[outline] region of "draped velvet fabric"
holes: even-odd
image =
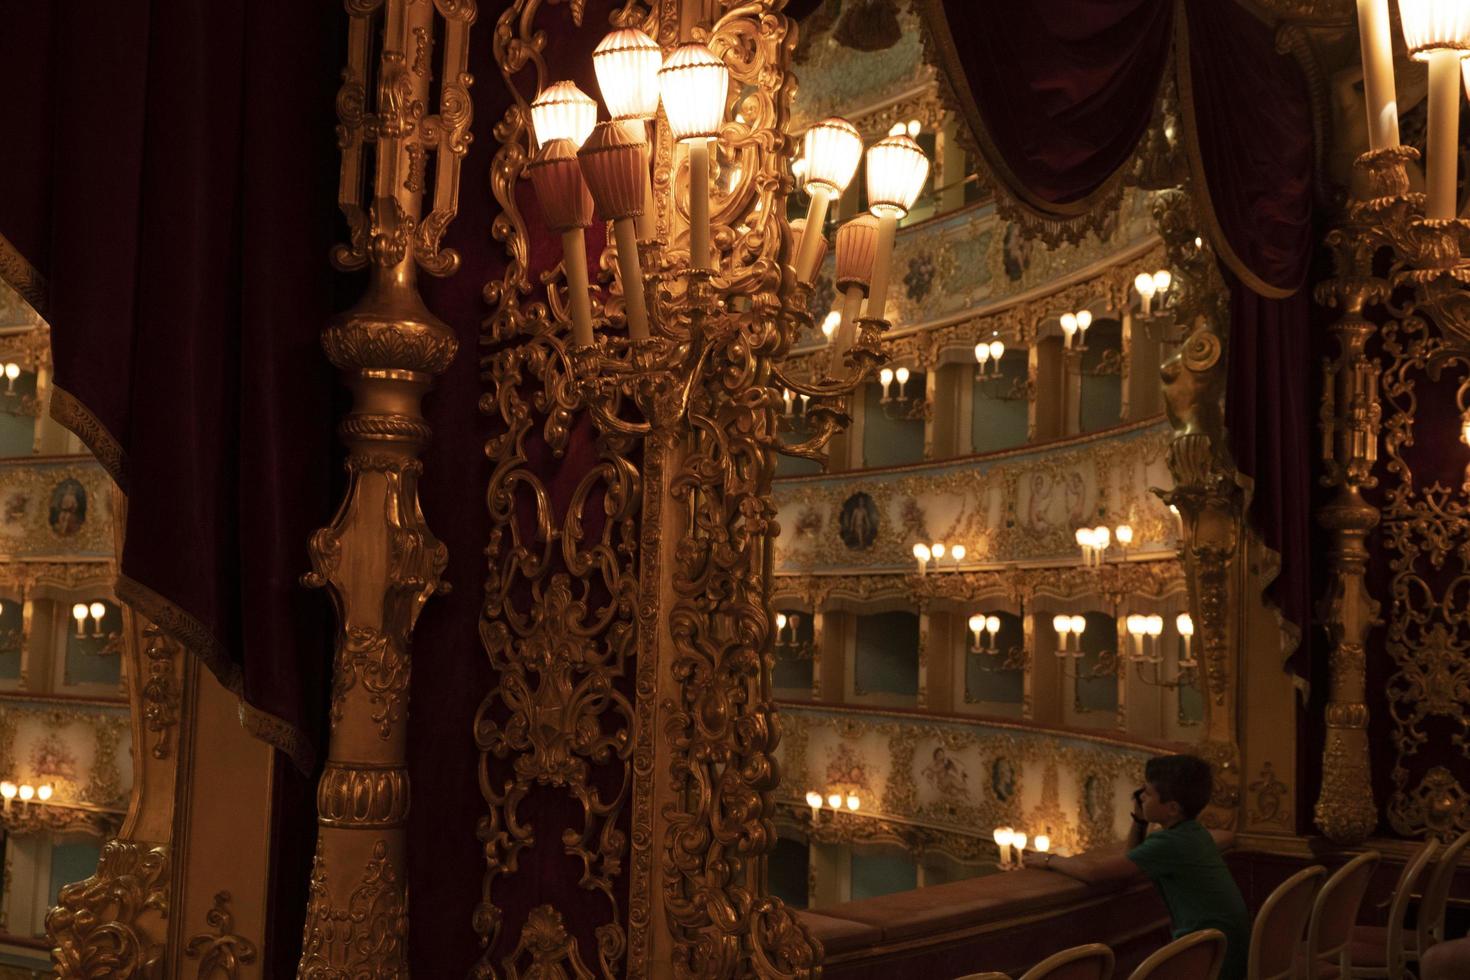
[[[1040,215],[1070,219],[1106,202],[1108,185],[1119,179],[1152,115],[1161,76],[1174,53],[1186,144],[1196,185],[1207,193],[1195,201],[1231,286],[1227,412],[1228,437],[1238,467],[1254,484],[1251,518],[1267,545],[1282,558],[1273,594],[1285,617],[1299,628],[1309,617],[1309,442],[1306,394],[1311,384],[1307,347],[1311,302],[1304,286],[1313,253],[1311,111],[1305,80],[1291,58],[1275,52],[1272,30],[1239,4],[1207,0],[1042,0],[1019,6],[995,0],[925,0],[921,6],[934,46],[994,176],[1009,194]],[[1297,651],[1291,669],[1305,675],[1304,650]]]
[[[1084,211],[1116,178],[1149,124],[1170,45],[1170,3],[1166,0],[1029,0],[1024,4],[1000,0],[924,0],[932,37],[939,46],[939,61],[963,72],[964,83],[953,86],[993,174],[1028,205],[1045,214],[1074,215]]]

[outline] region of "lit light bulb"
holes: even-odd
[[[888,368],[882,368],[879,373],[879,379],[881,384],[886,388],[891,385],[894,378],[894,372]]]
[[[1073,313],[1069,312],[1064,314],[1060,318],[1060,326],[1069,341],[1078,328],[1078,321],[1077,316]]]
[[[894,377],[901,387],[905,385],[911,376],[908,368],[904,367],[899,367],[894,373]]]
[[[989,346],[990,350],[991,359],[998,363],[1003,355],[1006,348],[1004,342],[998,339],[991,341]]]
[[[957,564],[963,561],[967,554],[967,548],[963,545],[955,545],[950,548],[950,553],[953,560]]]
[[[6,781],[0,783],[0,795],[7,801],[14,799],[17,794],[18,786],[12,782]]]
[[[846,799],[847,808],[851,811],[858,811],[860,804],[860,798],[855,794],[849,793]]]
[[[985,617],[981,614],[976,614],[969,617],[968,622],[970,631],[978,635],[984,627],[986,622]]]
[[[776,626],[778,631],[784,631],[786,627],[788,620],[784,613],[778,612],[775,617]]]
[[[544,145],[556,139],[568,139],[580,148],[595,127],[597,120],[597,104],[571,81],[564,80],[552,83],[536,96],[531,105],[532,125],[538,142]]]
[[[1188,612],[1178,614],[1176,618],[1176,630],[1182,636],[1191,638],[1194,634],[1194,626],[1192,618]]]
[[[981,366],[985,365],[990,358],[990,348],[988,343],[981,342],[975,345],[974,352],[977,361]]]
[[[1143,635],[1146,630],[1143,616],[1135,613],[1127,616],[1126,621],[1126,627],[1128,632],[1135,637]]]
[[[1146,617],[1146,629],[1149,636],[1153,637],[1157,637],[1162,634],[1163,626],[1163,620],[1161,616],[1157,614],[1153,614]]]
[[[49,800],[53,794],[53,787],[49,784],[44,784],[37,789],[37,796],[40,801],[45,802]]]
[[[658,72],[658,79],[665,112],[673,138],[678,141],[715,138],[724,119],[729,87],[729,71],[721,59],[702,43],[690,42],[680,45],[672,51]]]
[[[8,381],[12,382],[19,378],[21,369],[18,363],[10,362],[5,365],[5,375]]]
[[[896,131],[869,147],[866,152],[866,181],[870,212],[876,217],[904,218],[923,189],[929,173],[929,162],[922,149],[903,129],[903,124],[897,124]]]
[[[1115,529],[1114,534],[1119,544],[1126,547],[1132,544],[1134,537],[1134,532],[1130,524],[1122,524]]]
[[[840,793],[834,792],[827,797],[827,802],[830,807],[835,810],[840,810],[844,799]]]
[[[992,615],[986,619],[985,624],[986,631],[993,635],[998,632],[1000,625],[1000,621],[998,616]]]
[[[611,118],[617,120],[645,120],[656,116],[659,99],[658,72],[663,60],[661,50],[656,42],[641,30],[626,28],[608,33],[593,51],[593,63],[600,90]]]
[[[100,623],[100,621],[106,613],[106,606],[101,601],[93,601],[89,607],[89,611],[92,618]]]
[[[1093,538],[1094,546],[1100,549],[1105,549],[1109,546],[1112,537],[1110,529],[1105,526],[1099,526],[1093,530]]]
[[[855,173],[863,152],[862,138],[857,128],[845,119],[835,117],[822,120],[807,129],[803,137],[802,159],[807,162],[805,181],[808,191],[820,187],[834,197],[840,196],[847,187]]]
[[[1089,310],[1081,310],[1076,315],[1076,323],[1078,328],[1083,331],[1087,330],[1093,322],[1093,316]]]
[[[907,126],[903,123],[895,123],[890,128],[887,135],[892,136],[907,135]]]
[[[1172,281],[1172,276],[1169,270],[1165,269],[1161,269],[1153,274],[1152,278],[1152,282],[1154,289],[1157,293],[1162,293],[1168,290]],[[1196,239],[1196,243],[1199,244],[1199,239]]]
[[[941,542],[935,542],[930,546],[930,551],[934,559],[938,560],[943,558],[946,552],[946,546]]]
[[[1090,547],[1092,542],[1092,533],[1091,529],[1078,527],[1075,533],[1075,540],[1079,546]]]
[[[841,311],[834,309],[827,314],[822,323],[821,330],[828,341],[832,340],[839,325],[841,320]]]
[[[1053,622],[1053,627],[1056,632],[1064,637],[1068,635],[1072,630],[1072,621],[1070,616],[1062,614],[1054,615]]]
[[[72,608],[72,615],[76,622],[77,626],[77,636],[84,636],[85,622],[88,616],[88,606],[84,603],[76,603]]]
[[[1086,620],[1084,616],[1080,615],[1072,615],[1070,618],[1071,630],[1079,636],[1085,632],[1086,628]]]
[[[997,827],[993,832],[993,840],[998,845],[1004,845],[1009,843],[1011,834],[1011,827]]]
[[[931,552],[929,546],[921,542],[914,545],[912,551],[915,558],[922,562],[927,562],[931,557]]]
[[[35,796],[35,788],[28,784],[22,784],[19,788],[19,796],[22,801],[29,801]]]
[[[1012,834],[1010,842],[1017,851],[1017,857],[1019,860],[1020,854],[1026,848],[1028,841],[1028,836],[1023,832],[1017,831]]]
[[[1033,843],[1033,848],[1040,853],[1047,853],[1050,849],[1050,838],[1045,834],[1037,834]]]
[[[1139,295],[1145,299],[1152,299],[1158,288],[1155,282],[1155,277],[1145,273],[1140,273],[1135,277],[1134,286]]]
[[[922,130],[921,122],[917,119],[910,119],[906,127],[906,132],[909,137],[916,139]]]
[[[806,793],[806,800],[809,806],[814,810],[819,810],[823,801],[820,793],[813,790]]]

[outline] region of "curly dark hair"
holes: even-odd
[[[1212,788],[1212,767],[1208,761],[1193,755],[1181,754],[1155,757],[1146,762],[1144,774],[1146,781],[1152,784],[1158,793],[1161,802],[1178,802],[1185,819],[1194,819],[1210,801]]]

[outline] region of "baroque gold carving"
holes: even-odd
[[[157,738],[150,751],[153,758],[161,760],[170,756],[170,733],[179,720],[181,693],[175,686],[174,671],[174,660],[179,651],[176,645],[169,640],[157,626],[150,624],[144,627],[143,634],[147,642],[144,652],[148,667],[148,677],[142,688],[144,722],[147,730],[156,734]]]
[[[593,980],[594,975],[585,967],[578,953],[576,942],[567,934],[561,913],[546,904],[531,910],[517,946],[504,962],[505,974],[508,980],[583,980]],[[532,959],[530,965],[522,969],[520,963],[526,955]]]
[[[399,871],[388,858],[387,844],[379,839],[372,847],[371,856],[343,905],[335,904],[327,870],[319,842],[309,886],[308,915],[298,976],[303,980],[347,980],[358,977],[407,977],[406,888]]]
[[[197,934],[189,939],[185,948],[187,958],[200,960],[196,980],[236,980],[240,975],[240,967],[255,962],[257,955],[255,944],[235,933],[233,916],[228,907],[231,897],[227,890],[215,894],[213,906],[206,914],[206,922],[213,931]]]
[[[46,916],[47,935],[52,944],[57,980],[92,980],[101,976],[113,980],[140,980],[155,977],[162,964],[163,947],[139,921],[150,914],[167,919],[170,854],[166,846],[113,839],[104,844],[96,873],[82,882],[62,887],[56,906]]]

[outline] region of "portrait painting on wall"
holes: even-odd
[[[1015,795],[1016,781],[1016,772],[1014,763],[1010,759],[1003,757],[998,757],[992,763],[990,769],[991,792],[999,802],[1008,802]]]
[[[78,776],[78,764],[74,754],[57,734],[49,734],[36,745],[31,755],[30,763],[32,772],[38,781],[45,781],[46,777],[75,782]]]
[[[69,537],[79,532],[85,523],[88,503],[86,490],[80,482],[74,478],[67,478],[57,483],[51,492],[48,513],[48,522],[53,532],[59,537]]]
[[[839,522],[839,534],[845,546],[850,550],[869,550],[876,541],[879,530],[879,513],[876,505],[871,496],[860,491],[848,497],[842,505]]]
[[[1087,818],[1094,823],[1104,823],[1109,821],[1111,816],[1111,784],[1101,776],[1091,775],[1085,781],[1083,787],[1083,802]]]
[[[31,496],[25,489],[11,488],[0,499],[0,534],[12,537],[22,537],[25,533],[25,525],[30,507]]]
[[[968,782],[968,774],[961,764],[947,754],[943,746],[934,748],[930,763],[923,769],[923,774],[939,795],[952,801],[969,799]]]

